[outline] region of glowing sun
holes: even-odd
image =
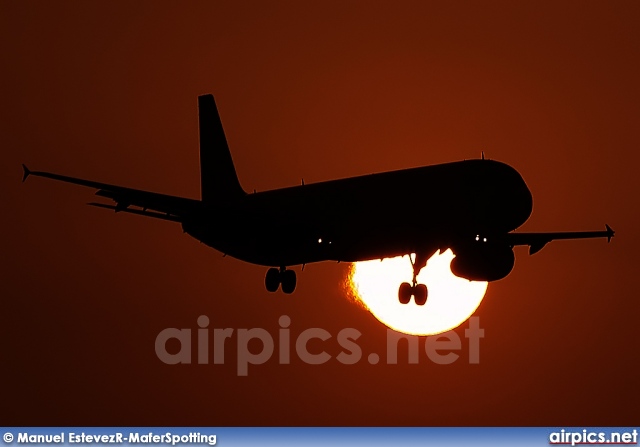
[[[408,256],[353,263],[349,276],[349,285],[352,293],[379,321],[391,328],[400,332],[416,335],[432,335],[447,331],[458,326],[468,319],[478,307],[486,292],[487,282],[470,281],[454,276],[450,269],[450,264],[454,256],[450,249],[442,253],[437,252],[429,260],[416,279],[428,287],[428,298],[425,305],[419,307],[413,300],[407,304],[401,304],[398,299],[398,286],[405,281],[411,282],[412,270]]]

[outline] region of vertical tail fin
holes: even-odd
[[[240,185],[224,133],[213,95],[198,96],[200,146],[201,190],[201,198],[203,202],[210,202],[234,200],[246,194]]]

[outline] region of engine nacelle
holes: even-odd
[[[495,281],[506,277],[513,269],[515,262],[515,256],[511,247],[507,246],[486,246],[482,247],[475,247],[456,253],[456,257],[451,261],[451,270],[453,274],[459,277],[474,281]]]

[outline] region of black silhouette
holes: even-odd
[[[249,194],[244,191],[239,183],[213,96],[205,95],[198,98],[199,110],[201,174],[201,200],[177,197],[43,172],[30,171],[24,164],[23,182],[30,175],[73,183],[97,189],[97,195],[112,199],[116,204],[88,203],[93,206],[181,223],[185,232],[219,251],[244,261],[270,267],[265,278],[266,289],[272,293],[281,286],[284,293],[292,293],[296,286],[296,273],[286,267],[328,260],[352,262],[412,254],[413,282],[399,285],[399,301],[407,304],[413,296],[419,306],[427,301],[427,288],[415,280],[427,261],[437,250],[451,248],[456,256],[451,264],[452,273],[468,280],[494,281],[506,277],[515,265],[513,246],[528,245],[530,254],[536,253],[552,240],[605,237],[610,241],[615,232],[607,225],[605,231],[538,233],[511,233],[528,219],[532,211],[532,195],[519,173],[509,165],[485,158],[375,174]]]

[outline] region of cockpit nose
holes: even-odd
[[[493,166],[496,182],[500,186],[496,188],[503,200],[502,205],[506,208],[503,217],[507,231],[512,231],[519,227],[526,222],[532,213],[533,205],[533,198],[531,192],[523,178],[517,170],[507,164],[495,161]]]
[[[515,207],[514,211],[517,216],[518,223],[517,226],[520,226],[526,222],[532,213],[533,207],[533,199],[532,194],[523,178],[516,170],[512,168],[518,180],[515,184],[518,186],[514,188],[514,194],[515,196],[513,202]]]
[[[523,179],[523,182],[523,219],[523,223],[529,218],[532,213],[533,207],[533,199],[532,194]]]
[[[468,168],[465,179],[469,198],[471,219],[476,229],[483,229],[488,232],[500,233],[513,231],[527,221],[531,214],[533,206],[533,200],[532,195],[522,176],[512,167],[505,163],[493,160],[474,160],[466,165]]]

